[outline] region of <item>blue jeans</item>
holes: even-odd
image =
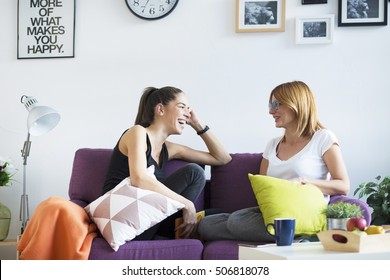
[[[179,194],[193,202],[195,202],[198,197],[202,191],[205,185],[206,181],[205,172],[198,164],[190,163],[176,171],[165,179],[160,182],[162,183],[173,191]],[[180,211],[168,217],[164,220],[158,224],[147,230],[135,238],[134,240],[151,240],[157,238],[161,238],[173,239],[174,237],[175,219],[182,216],[182,211]]]

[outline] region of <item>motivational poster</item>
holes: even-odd
[[[51,58],[74,57],[74,41],[75,19],[75,0],[18,0],[18,59],[31,58]]]

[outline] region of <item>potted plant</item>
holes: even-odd
[[[390,176],[385,177],[381,181],[381,176],[377,176],[374,181],[366,183],[361,183],[354,192],[354,195],[358,194],[358,198],[360,199],[364,196],[367,196],[366,202],[373,210],[371,216],[372,220],[371,224],[376,225],[390,224]]]
[[[346,224],[349,218],[356,217],[362,217],[361,209],[358,205],[345,202],[337,202],[339,203],[330,204],[325,207],[322,212],[327,218],[327,230],[337,229],[346,230]]]

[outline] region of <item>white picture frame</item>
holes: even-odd
[[[335,22],[335,17],[333,14],[331,14],[318,17],[300,17],[296,18],[296,44],[328,44],[333,42],[333,37]]]

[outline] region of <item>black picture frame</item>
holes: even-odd
[[[354,1],[350,4],[350,0],[339,0],[338,5],[339,14],[338,19],[338,26],[380,26],[387,25],[388,9],[388,0],[368,0]],[[355,7],[352,5],[360,5]]]
[[[60,1],[42,1],[18,0],[17,15],[17,59],[48,58],[73,58],[75,55],[75,18],[76,0]]]
[[[315,4],[326,4],[327,2],[327,0],[302,0],[302,5]]]

